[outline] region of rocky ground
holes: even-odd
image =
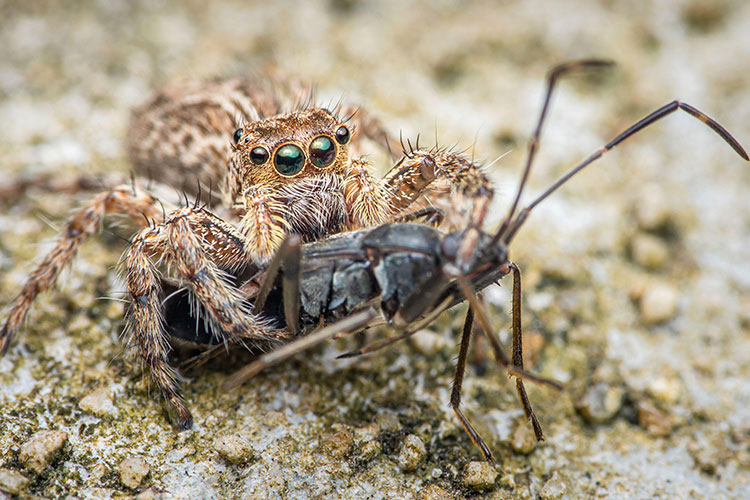
[[[240,363],[223,360],[190,373],[184,389],[197,421],[193,431],[175,432],[156,399],[121,353],[122,304],[114,299],[123,288],[114,269],[129,230],[111,226],[87,245],[59,288],[39,299],[24,335],[0,362],[0,497],[137,498],[749,498],[750,488],[750,167],[698,121],[680,112],[624,144],[538,208],[511,249],[524,274],[528,368],[566,384],[561,394],[535,385],[528,388],[548,440],[536,445],[505,374],[488,361],[470,369],[464,389],[465,409],[498,457],[494,466],[485,465],[447,406],[462,310],[446,316],[413,340],[356,361],[338,361],[333,358],[354,345],[341,340],[269,370],[236,392],[223,394],[218,386]],[[529,194],[540,193],[558,175],[647,112],[677,97],[707,111],[750,145],[750,5],[740,0],[501,2],[279,2],[161,2],[4,2],[0,8],[0,190],[18,176],[47,175],[63,183],[79,174],[129,176],[123,144],[129,113],[159,83],[175,78],[264,72],[272,67],[318,82],[321,98],[344,96],[378,114],[390,130],[472,149],[488,167],[497,189],[495,224],[513,196],[528,139],[541,103],[545,71],[560,61],[594,55],[617,60],[617,70],[567,79],[554,99]],[[0,305],[8,304],[73,207],[86,197],[31,187],[21,196],[0,200]],[[486,291],[493,322],[508,345],[509,282]]]

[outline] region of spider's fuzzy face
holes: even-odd
[[[321,108],[310,108],[286,114],[275,116],[240,127],[234,133],[234,145],[231,162],[237,170],[243,190],[250,186],[266,186],[275,188],[307,178],[330,173],[341,175],[347,170],[349,159],[347,145],[351,138],[352,132],[347,125],[342,123],[330,112]]]
[[[235,131],[230,159],[230,171],[227,177],[226,192],[233,206],[241,212],[260,195],[270,195],[276,205],[277,210],[293,232],[302,235],[305,240],[314,239],[324,234],[340,231],[347,224],[348,214],[345,198],[345,179],[351,170],[348,147],[353,131],[327,110],[320,108],[310,108],[271,117],[242,126]]]

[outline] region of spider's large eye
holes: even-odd
[[[244,132],[245,131],[241,128],[239,128],[234,132],[233,139],[235,144],[237,144],[242,136]]]
[[[336,134],[336,139],[338,143],[343,145],[348,143],[350,139],[350,132],[347,127],[342,125],[336,131],[335,136]]]
[[[267,162],[270,156],[268,151],[265,147],[261,146],[255,146],[250,152],[250,160],[253,164],[257,165],[261,165]]]
[[[292,176],[300,172],[304,165],[305,160],[303,151],[297,146],[293,144],[285,144],[276,151],[274,158],[274,164],[277,171],[281,174],[287,176]]]
[[[313,139],[309,147],[310,160],[313,165],[319,168],[323,168],[329,166],[334,161],[336,154],[336,148],[330,138],[322,135]]]

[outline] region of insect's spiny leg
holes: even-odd
[[[222,386],[223,390],[228,391],[238,387],[247,380],[255,376],[263,370],[312,347],[323,341],[343,332],[356,331],[366,327],[371,320],[378,315],[373,308],[369,308],[353,314],[337,322],[323,328],[306,336],[299,337],[298,339],[260,357],[252,363],[239,370],[226,379]]]
[[[289,257],[290,251],[294,251],[293,247],[301,244],[299,235],[287,235],[279,247],[279,248],[265,270],[265,274],[263,281],[254,301],[254,311],[261,311],[264,307],[268,297],[272,289],[280,270]]]
[[[531,211],[540,203],[576,174],[628,138],[670,114],[680,109],[695,117],[708,126],[730,145],[735,152],[746,161],[750,160],[745,150],[729,131],[709,116],[691,105],[675,100],[659,108],[634,124],[566,173],[562,176],[543,193],[522,210],[512,222],[506,234],[496,234],[495,241],[502,235],[506,244],[510,243],[517,231],[521,227]]]
[[[0,355],[6,352],[15,334],[19,331],[30,308],[37,296],[54,285],[60,273],[74,258],[78,250],[85,240],[100,229],[104,216],[113,213],[126,214],[140,226],[144,226],[144,218],[158,219],[160,214],[155,201],[149,194],[139,191],[133,191],[130,185],[123,185],[98,195],[70,218],[52,251],[46,255],[29,277],[12,306],[5,322],[0,330]]]
[[[474,314],[473,310],[470,306],[467,311],[463,329],[452,387],[450,401],[450,405],[456,414],[466,432],[475,445],[480,449],[486,461],[493,462],[494,458],[487,445],[460,409],[461,401],[461,394],[466,365],[473,327]]]
[[[457,276],[457,283],[469,302],[474,311],[475,317],[480,326],[482,331],[489,341],[497,362],[500,367],[507,369],[510,375],[528,380],[551,387],[557,390],[562,390],[562,386],[553,380],[538,376],[521,368],[516,367],[507,356],[498,340],[493,334],[490,328],[489,321],[483,306],[472,289],[467,279],[463,276]]]
[[[283,268],[282,291],[284,306],[284,312],[287,328],[292,336],[296,336],[299,332],[300,327],[299,323],[300,309],[300,272],[301,250],[301,238],[297,235],[292,235],[289,239],[289,250],[283,261]]]
[[[515,263],[509,261],[508,265],[513,274],[512,323],[513,340],[512,351],[512,359],[514,366],[520,369],[524,370],[523,357],[523,338],[521,317],[522,311],[521,305],[522,295],[521,279],[520,270]],[[534,412],[525,389],[522,378],[516,376],[516,386],[527,420],[531,422],[534,430],[536,439],[543,442],[544,436],[541,426]]]
[[[551,100],[552,94],[558,79],[565,74],[584,69],[614,66],[613,62],[605,60],[589,59],[591,60],[581,60],[564,63],[553,68],[548,75],[547,80],[547,87],[543,106],[531,139],[529,140],[526,161],[515,199],[506,218],[503,222],[495,240],[496,242],[500,238],[507,229],[512,220],[516,210],[526,183],[528,179],[540,140],[542,128],[545,121]]]

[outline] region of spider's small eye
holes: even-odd
[[[334,161],[336,154],[336,148],[335,146],[329,137],[321,135],[313,139],[309,147],[310,160],[313,165],[319,168],[323,168],[328,166]]]
[[[277,171],[281,174],[287,176],[292,176],[300,172],[304,165],[305,160],[303,151],[297,146],[293,144],[285,144],[276,151],[274,158],[274,164]]]
[[[253,164],[257,165],[261,165],[267,162],[270,156],[268,151],[265,147],[259,146],[255,146],[250,152],[250,159]]]
[[[338,143],[343,145],[348,143],[350,139],[350,132],[347,127],[342,125],[336,131],[335,136],[336,134],[336,139]]]
[[[241,128],[239,128],[234,132],[233,139],[235,144],[237,144],[242,136],[244,132],[245,131]]]

